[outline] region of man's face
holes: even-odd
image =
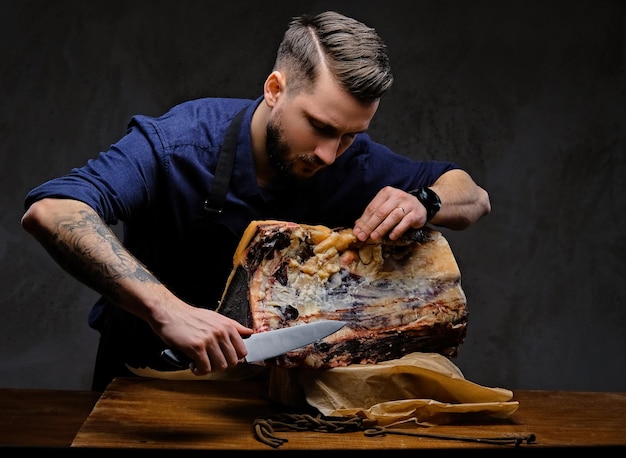
[[[366,130],[378,107],[378,101],[370,103],[362,103],[343,90],[328,75],[323,75],[312,90],[304,90],[294,95],[284,94],[273,108],[267,125],[266,152],[269,162],[275,173],[282,178],[304,180],[311,177],[322,168],[332,164],[353,142],[356,134]]]

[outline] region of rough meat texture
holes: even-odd
[[[460,283],[460,273],[448,243],[440,232],[426,227],[407,234],[400,241],[357,241],[350,228],[333,230],[323,226],[312,226],[280,221],[259,221],[251,224],[241,242],[234,259],[234,269],[223,296],[220,311],[261,332],[326,319],[346,321],[347,325],[336,334],[267,362],[282,367],[328,368],[353,364],[375,363],[398,358],[413,352],[433,352],[455,357],[465,335],[467,320],[466,299]]]

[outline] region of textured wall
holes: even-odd
[[[469,380],[485,385],[525,389],[625,391],[626,352],[625,185],[626,80],[625,76],[626,4],[620,1],[340,1],[213,2],[209,1],[18,1],[0,1],[0,263],[0,387],[89,389],[98,335],[85,322],[95,294],[65,274],[19,226],[24,195],[32,186],[77,167],[122,136],[131,114],[159,115],[180,100],[205,96],[256,97],[273,62],[275,50],[290,16],[332,8],[353,15],[376,28],[388,43],[397,84],[383,102],[370,131],[376,139],[414,157],[453,160],[464,166],[491,193],[493,213],[464,232],[445,231],[461,268],[470,311],[468,335],[455,362]]]

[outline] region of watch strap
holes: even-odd
[[[430,221],[441,208],[441,201],[439,197],[431,188],[427,187],[421,187],[407,192],[416,197],[425,208],[427,212],[427,221]]]

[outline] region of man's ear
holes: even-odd
[[[277,102],[279,97],[285,92],[286,88],[286,83],[284,75],[280,72],[275,70],[268,76],[265,82],[264,87],[264,97],[267,104],[272,108]]]

